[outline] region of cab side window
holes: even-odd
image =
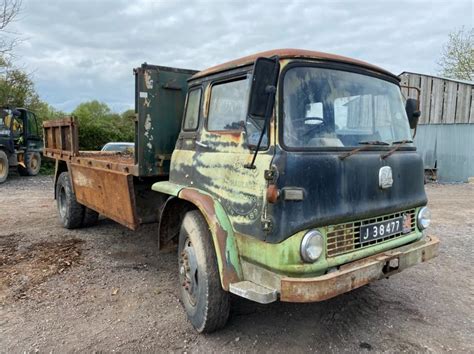
[[[193,89],[189,92],[185,115],[184,119],[183,130],[186,131],[192,131],[197,129],[199,121],[199,114],[201,98],[201,88],[196,88],[198,89]]]
[[[28,126],[28,135],[33,136],[39,136],[38,132],[38,128],[37,124],[36,117],[33,113],[29,112],[27,112]]]
[[[214,84],[211,88],[210,104],[208,118],[208,131],[239,130],[242,128],[242,124],[246,121],[246,114],[248,103],[249,78],[245,77],[240,79]]]

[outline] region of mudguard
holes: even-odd
[[[242,270],[239,259],[237,245],[231,223],[222,205],[209,194],[195,188],[191,188],[173,183],[168,181],[153,183],[152,190],[174,196],[187,201],[195,205],[201,212],[205,218],[209,226],[213,241],[219,269],[221,284],[224,290],[229,290],[229,285],[243,280]]]

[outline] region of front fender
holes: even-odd
[[[168,194],[190,202],[198,208],[205,218],[209,226],[213,241],[218,264],[219,272],[222,286],[224,290],[229,290],[229,285],[243,280],[242,270],[240,264],[237,245],[231,223],[222,205],[209,194],[195,188],[191,188],[176,184],[167,181],[165,182],[157,182],[151,187],[155,191]]]

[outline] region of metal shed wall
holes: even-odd
[[[416,87],[421,90],[420,99],[420,105],[421,115],[419,124],[457,124],[474,123],[474,83],[465,81],[447,79],[421,74],[407,72],[403,72],[399,76],[402,85]],[[417,98],[417,92],[406,88],[402,88],[402,92],[406,97]]]
[[[424,161],[425,169],[436,169],[438,181],[444,183],[467,182],[469,177],[474,176],[474,83],[465,81],[455,80],[408,72],[404,72],[399,75],[402,85],[420,88],[420,107],[421,115],[415,139],[416,146]],[[402,88],[402,92],[406,97],[417,98],[417,91]]]
[[[415,143],[418,151],[422,156],[424,161],[425,169],[432,169],[437,168],[437,173],[438,181],[442,183],[467,182],[468,178],[474,176],[474,124],[452,124],[448,125],[438,124],[418,125]]]

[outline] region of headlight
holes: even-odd
[[[302,259],[306,262],[315,262],[319,258],[322,253],[323,249],[323,236],[319,232],[315,230],[310,230],[312,231],[307,232],[303,238],[301,243],[301,247],[300,251]]]
[[[419,212],[417,218],[418,229],[423,230],[425,229],[430,225],[431,219],[431,214],[430,210],[426,207],[422,207]]]

